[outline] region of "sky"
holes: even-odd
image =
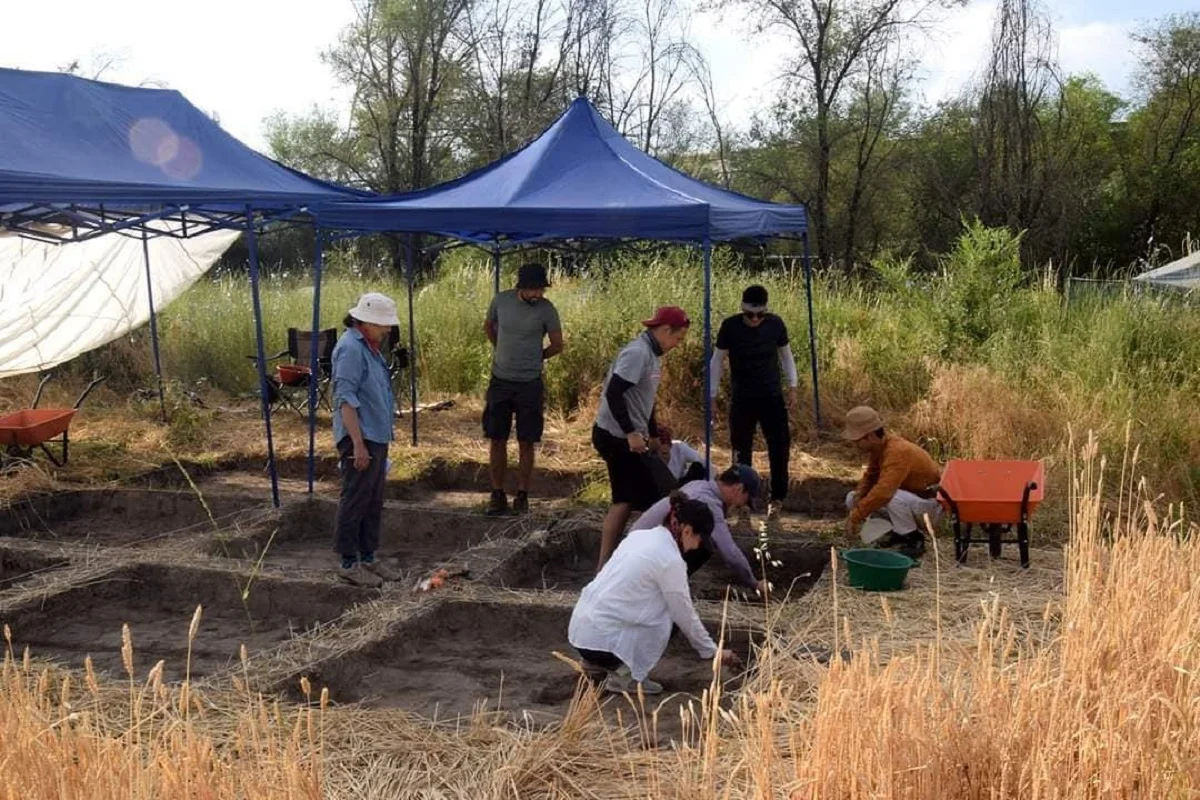
[[[319,57],[354,16],[349,0],[208,0],[199,6],[137,0],[103,3],[92,0],[56,0],[50,21],[42,4],[0,0],[0,16],[7,34],[0,45],[0,66],[34,70],[57,70],[78,59],[85,68],[111,57],[116,64],[103,75],[104,80],[136,84],[148,80],[180,91],[197,106],[214,115],[229,132],[254,148],[265,151],[264,120],[274,112],[303,113],[316,106],[338,108],[346,104],[349,93],[335,81]],[[1045,0],[1058,34],[1059,60],[1068,73],[1092,72],[1118,93],[1127,92],[1135,55],[1127,36],[1136,26],[1167,14],[1195,9],[1196,0],[1144,0],[1135,4],[1113,0]],[[699,14],[691,16],[690,37],[710,60],[724,117],[735,128],[746,128],[752,114],[766,105],[775,91],[773,79],[790,52],[786,38],[753,33],[745,21],[728,12],[723,15]],[[920,97],[929,104],[952,95],[977,74],[987,51],[997,0],[969,0],[966,5],[946,13],[920,47]]]

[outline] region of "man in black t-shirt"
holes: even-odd
[[[797,396],[798,379],[785,324],[781,318],[768,312],[768,293],[764,287],[756,285],[747,288],[742,295],[742,313],[725,319],[720,326],[711,364],[710,396],[715,398],[718,392],[723,362],[727,354],[730,363],[731,389],[729,424],[734,459],[737,464],[751,465],[755,429],[761,426],[768,451],[771,493],[768,509],[768,522],[776,520],[788,488],[790,443],[789,406],[794,408]],[[785,379],[789,390],[788,401],[784,400],[783,387]]]

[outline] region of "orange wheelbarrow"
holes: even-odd
[[[938,491],[939,502],[951,514],[955,540],[955,556],[958,563],[965,563],[969,546],[974,543],[988,543],[991,558],[1000,558],[1003,543],[1018,544],[1021,567],[1029,567],[1029,520],[1044,497],[1044,465],[1039,461],[950,460],[945,466]],[[971,538],[974,525],[979,525],[987,537],[979,539]],[[1017,539],[1003,539],[1016,527]]]
[[[6,449],[0,457],[2,461],[31,459],[35,448],[40,448],[55,466],[61,467],[67,463],[69,452],[69,426],[84,400],[94,387],[103,381],[104,377],[97,377],[86,388],[71,408],[37,408],[45,385],[50,378],[48,374],[40,382],[31,407],[0,416],[0,446]],[[46,445],[51,443],[61,444],[61,461]]]

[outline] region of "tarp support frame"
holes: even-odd
[[[308,493],[313,494],[315,485],[315,441],[318,395],[318,385],[320,381],[319,366],[319,358],[321,354],[320,325],[321,294],[323,269],[323,257],[325,241],[325,231],[318,225],[315,232],[314,263],[313,269],[314,277],[312,320],[312,340],[310,348],[310,355],[308,389],[308,448],[307,471]]]
[[[143,230],[142,235],[142,246],[146,277],[146,283],[149,311],[149,320],[152,344],[152,350],[157,383],[157,391],[160,407],[161,418],[164,423],[168,422],[165,404],[165,396],[159,343],[156,311],[154,301],[152,276],[148,240],[148,234]]]
[[[247,224],[246,229],[256,341],[256,358],[259,381],[261,405],[266,434],[268,455],[267,467],[271,485],[272,504],[276,508],[280,508],[280,500],[277,467],[274,448],[269,395],[269,386],[266,368],[266,357],[260,289],[260,271],[258,253],[257,233],[250,210],[247,208]]]

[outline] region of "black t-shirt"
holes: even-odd
[[[789,343],[786,325],[781,318],[769,313],[756,328],[748,325],[741,314],[725,318],[720,327],[716,343],[717,348],[728,352],[730,365],[732,395],[744,398],[761,398],[782,395],[782,388],[778,350]]]

